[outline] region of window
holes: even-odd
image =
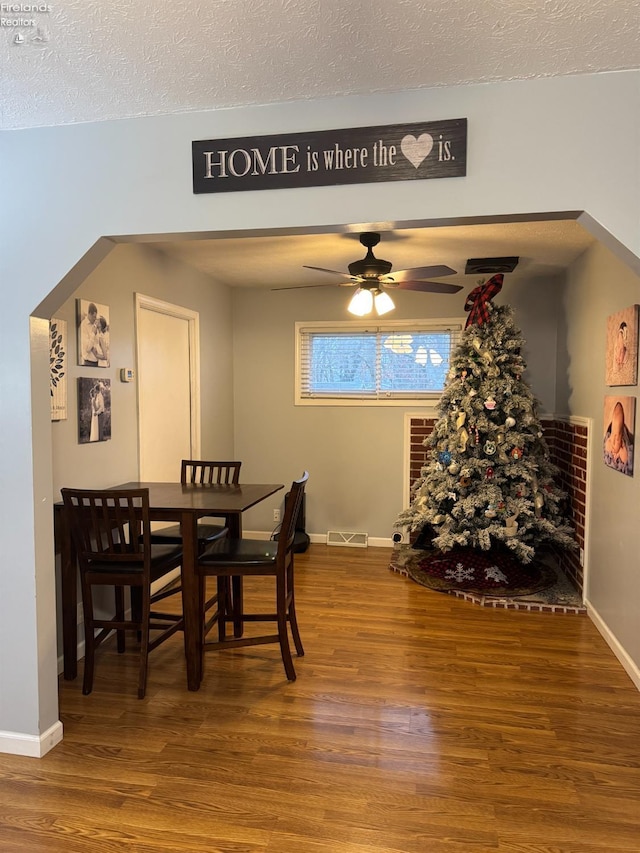
[[[402,405],[416,400],[437,402],[444,387],[450,363],[450,354],[460,341],[463,325],[460,321],[439,320],[431,323],[410,321],[378,324],[349,322],[341,323],[296,323],[296,405],[343,404],[362,402]]]

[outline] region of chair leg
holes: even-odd
[[[234,633],[234,637],[238,638],[242,637],[244,629],[243,614],[244,610],[243,597],[243,578],[240,576],[232,576],[231,581],[231,588],[232,588],[230,601],[233,617]],[[227,579],[227,585],[230,583]]]
[[[290,601],[288,609],[288,617],[297,654],[300,657],[304,656],[304,651],[299,632],[295,607],[295,599],[293,589],[292,587],[289,594],[290,596]]]
[[[133,621],[142,624],[142,588],[133,585],[130,589],[131,617]],[[142,636],[139,628],[136,633],[136,638],[138,642],[141,642]]]
[[[216,577],[218,598],[218,638],[219,642],[224,642],[226,635],[226,625],[227,619],[230,614],[231,601],[229,593],[229,580],[227,577]]]
[[[285,578],[278,577],[276,583],[276,606],[278,635],[282,658],[287,678],[290,681],[296,681],[296,674],[291,654],[289,642],[287,622],[287,598]]]
[[[115,586],[115,614],[117,622],[123,622],[125,617],[124,590],[123,586]],[[118,653],[125,653],[125,630],[117,630],[117,649]]]
[[[138,695],[138,699],[143,699],[146,692],[147,673],[148,669],[149,641],[150,599],[150,590],[145,588],[142,592],[142,608],[141,617],[142,621],[139,676]]]
[[[94,672],[95,650],[95,646],[93,622],[94,617],[93,608],[92,593],[90,585],[85,582],[82,585],[82,593],[84,617],[85,650],[83,683],[82,691],[84,695],[88,695],[92,692]]]

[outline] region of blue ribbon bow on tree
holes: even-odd
[[[491,277],[488,281],[472,290],[467,297],[464,307],[465,310],[470,312],[464,328],[468,328],[471,324],[475,324],[479,326],[489,321],[489,308],[488,303],[502,288],[504,278],[504,274],[498,273]]]

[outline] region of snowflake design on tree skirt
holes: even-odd
[[[406,574],[424,586],[440,591],[461,590],[474,593],[505,596],[528,595],[551,586],[557,581],[554,569],[539,561],[525,565],[505,549],[495,549],[490,552],[484,552],[473,549],[456,549],[446,552],[441,552],[434,549],[413,549],[408,545],[401,561]],[[400,557],[405,546],[401,546]]]
[[[457,563],[454,569],[447,569],[444,576],[449,580],[454,580],[458,582],[473,580],[475,576],[475,572],[474,568],[466,567],[461,563]]]
[[[488,580],[493,580],[500,583],[504,583],[508,581],[507,576],[495,565],[494,565],[485,569],[485,578]]]

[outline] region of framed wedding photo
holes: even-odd
[[[77,315],[77,353],[79,366],[88,367],[105,368],[110,367],[110,335],[109,306],[83,299],[76,299]]]
[[[107,379],[97,379],[93,377],[79,377],[77,381],[78,421],[78,440],[80,444],[105,441],[111,439],[111,381]]]

